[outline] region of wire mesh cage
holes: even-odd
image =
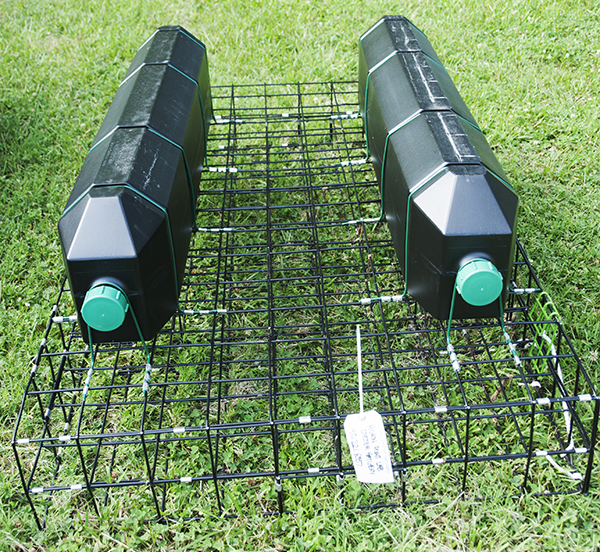
[[[303,493],[316,491],[322,501],[340,499],[350,507],[371,508],[462,496],[470,499],[531,493],[547,494],[587,492],[590,486],[600,406],[592,381],[574,350],[522,247],[518,243],[505,319],[452,321],[449,334],[457,357],[452,359],[446,346],[447,323],[430,317],[409,297],[402,297],[403,281],[385,222],[378,224],[380,191],[371,166],[367,163],[355,82],[213,87],[214,116],[198,205],[198,229],[193,238],[180,304],[182,309],[150,344],[150,366],[139,343],[97,343],[91,352],[80,335],[67,283],[60,291],[26,386],[12,442],[25,494],[41,527],[50,507],[96,511],[103,506],[124,505],[151,519],[192,519],[211,514],[293,511]],[[371,486],[357,483],[342,427],[345,416],[359,410],[355,325],[361,325],[365,409],[377,409],[385,421],[396,479],[391,485]]]

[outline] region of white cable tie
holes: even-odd
[[[356,225],[360,223],[376,223],[381,221],[381,217],[371,217],[373,218],[359,219],[354,219],[340,224],[351,225]]]
[[[82,391],[82,397],[84,402],[86,398],[89,391],[90,385],[91,380],[93,372],[93,368],[91,366],[88,371],[87,375]]]
[[[56,316],[52,318],[52,322],[55,323],[59,324],[66,323],[72,323],[77,321],[77,315],[73,315],[69,316]]]
[[[62,435],[58,437],[59,441],[66,442],[71,440],[71,435]]]
[[[200,232],[211,233],[232,232],[236,231],[235,230],[234,228],[228,227],[201,227],[196,230]]]
[[[511,291],[515,294],[520,294],[518,295],[526,294],[530,294],[535,293],[541,291],[539,288],[512,288]]]
[[[217,167],[207,167],[207,168],[209,172],[218,173],[236,173],[238,172],[238,168],[234,167],[226,167],[221,166]]]
[[[184,426],[181,426],[173,428],[173,433],[177,434],[186,432],[186,427]]]
[[[549,455],[548,451],[542,450],[538,451],[535,451],[534,454],[537,457],[542,457],[547,456]]]
[[[585,447],[578,447],[580,448],[575,448],[574,451],[577,454],[584,454],[588,452],[588,449]]]
[[[216,116],[215,117],[214,122],[217,124],[227,124],[231,123],[238,124],[242,124],[246,122],[242,119],[225,119],[218,115]]]
[[[16,442],[17,445],[27,445],[30,443],[30,439],[28,438],[24,438],[20,439],[17,439]]]
[[[277,482],[277,480],[274,485],[275,485],[275,489],[278,493],[282,492],[283,488],[283,486],[281,482]]]
[[[48,407],[45,412],[44,414],[44,418],[46,419],[50,418],[51,414],[51,409]]]
[[[529,383],[530,386],[535,389],[541,389],[542,387],[541,383],[539,381],[535,380],[533,380],[533,381]],[[521,386],[525,386],[528,385],[528,383],[526,382],[517,382],[517,385]]]
[[[447,406],[435,406],[434,409],[437,414],[446,413],[448,410]]]
[[[461,366],[453,347],[450,343],[448,343],[447,348],[450,360],[452,365],[455,372],[460,372],[461,368]]]
[[[46,346],[47,342],[46,338],[45,337],[41,340],[40,344],[40,348],[42,348]]]
[[[34,494],[43,493],[44,491],[44,487],[34,487],[29,490],[30,494]]]
[[[364,306],[368,306],[368,305],[372,304],[372,299],[370,298],[364,298],[360,300],[360,304]]]
[[[588,394],[583,394],[585,395],[579,395],[579,400],[583,402],[588,402],[593,400],[593,399],[592,395]]]
[[[197,310],[185,309],[181,312],[186,315],[199,315],[222,314],[227,314],[229,310],[225,309],[217,309],[201,310]]]
[[[510,338],[510,337],[505,330],[504,332],[504,336],[510,351],[513,356],[514,361],[517,367],[521,368],[521,360],[518,354],[516,347]]]
[[[65,422],[63,429],[63,433],[66,434],[67,434],[70,428],[70,424],[69,422]]]
[[[536,400],[536,403],[540,405],[548,405],[551,403],[550,399],[546,397],[547,398],[540,398]]]
[[[447,460],[444,458],[435,458],[437,459],[432,459],[432,464],[436,465],[440,465],[445,464]]]
[[[307,424],[311,423],[311,416],[302,416],[300,417],[299,418],[299,423],[303,424]]]
[[[316,467],[312,468],[308,468],[308,473],[318,473],[320,472],[320,468]]]
[[[330,116],[331,121],[332,120],[354,119],[355,119],[359,117],[360,113],[359,112],[351,111],[346,111],[346,113],[342,114],[335,114]]]
[[[582,474],[577,471],[572,472],[565,468],[559,465],[554,458],[546,453],[546,456],[549,462],[560,472],[567,475],[570,479],[575,481],[579,481],[583,480]]]
[[[83,489],[83,485],[81,484],[73,484],[70,486],[70,490],[75,491],[81,490]]]
[[[34,366],[33,366],[30,374],[33,375],[36,373],[39,366],[39,364],[34,364]]]
[[[189,476],[184,476],[186,477],[181,477],[180,480],[181,483],[192,483],[193,478]]]
[[[145,371],[143,383],[142,390],[144,394],[148,392],[150,383],[152,367],[150,363],[147,363],[146,366],[146,371]]]

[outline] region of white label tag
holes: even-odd
[[[355,471],[358,481],[365,483],[392,483],[394,479],[386,434],[382,418],[378,412],[372,410],[367,412],[348,415],[344,422],[344,428],[349,446]]]

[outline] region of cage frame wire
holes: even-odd
[[[403,283],[386,225],[378,221],[380,189],[366,158],[355,81],[219,86],[212,88],[214,113],[198,201],[199,227],[193,238],[180,302],[182,309],[150,344],[151,365],[147,368],[140,343],[95,344],[91,352],[79,334],[66,279],[59,291],[24,391],[12,441],[21,484],[38,526],[43,528],[52,502],[65,495],[67,509],[82,500],[96,516],[123,489],[146,505],[151,520],[198,519],[213,511],[223,516],[238,513],[234,493],[240,492],[263,513],[284,513],[307,480],[334,481],[329,494],[360,510],[435,501],[449,493],[478,500],[488,496],[472,485],[474,469],[507,470],[503,495],[588,493],[591,483],[600,407],[595,388],[519,241],[503,325],[497,320],[453,320],[450,329],[457,363],[449,355],[445,341],[447,322],[432,319],[409,297],[402,297]],[[384,417],[397,482],[386,488],[361,486],[356,481],[342,431],[343,419],[358,408],[354,331],[356,323],[362,327],[365,402]],[[426,490],[442,482],[440,494]]]

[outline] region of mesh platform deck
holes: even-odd
[[[354,81],[333,83],[213,87],[215,122],[211,125],[208,158],[198,202],[198,230],[194,236],[179,306],[195,314],[178,313],[151,344],[152,370],[146,376],[145,355],[140,343],[101,344],[94,347],[95,367],[90,372],[90,353],[79,333],[67,284],[60,291],[26,386],[13,441],[24,492],[41,526],[49,508],[98,510],[101,506],[131,508],[147,519],[190,519],[210,514],[292,511],[304,492],[318,492],[323,501],[341,499],[350,507],[370,508],[461,495],[471,499],[492,496],[587,492],[591,479],[600,403],[592,383],[541,287],[520,244],[517,248],[511,291],[505,313],[506,338],[499,320],[452,321],[450,335],[460,366],[451,363],[446,346],[446,322],[429,318],[409,296],[399,301],[404,285],[386,224],[355,222],[380,216],[379,190],[371,166],[364,162],[365,146]],[[361,324],[365,408],[379,410],[386,423],[397,481],[386,486],[366,486],[356,481],[342,426],[346,415],[358,410],[355,325]]]

